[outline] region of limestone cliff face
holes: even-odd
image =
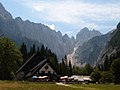
[[[63,37],[60,31],[56,32],[55,30],[52,30],[48,27],[43,24],[39,23],[34,23],[27,20],[28,21],[24,21],[19,17],[15,19],[15,21],[17,24],[21,32],[22,36],[22,37],[26,37],[32,40],[34,40],[38,41],[38,42],[43,44],[50,49],[55,53],[56,53],[59,59],[62,59],[65,55],[69,53],[72,48],[74,47],[74,43],[72,39],[71,39],[66,33]]]
[[[5,9],[0,2],[0,33],[5,35],[6,36],[10,38],[16,42],[18,43],[16,44],[21,44],[23,42],[27,43],[27,45],[32,46],[33,42],[34,44],[35,42],[36,46],[40,46],[42,44],[49,48],[50,49],[55,53],[56,53],[59,59],[60,59],[70,52],[70,51],[74,46],[73,38],[71,38],[66,35],[62,36],[61,32],[60,31],[56,32],[55,30],[51,30],[48,26],[44,25],[45,24],[31,22],[28,20],[24,21],[19,17],[18,17],[14,19],[13,19],[11,14],[7,11]]]
[[[77,46],[81,46],[84,42],[86,42],[92,38],[96,36],[100,36],[102,34],[100,32],[93,29],[94,30],[90,30],[86,27],[84,28],[81,30],[79,30],[81,31],[77,33],[76,38],[76,44]]]
[[[3,35],[10,37],[8,38],[13,38],[14,41],[21,40],[20,35],[21,37],[21,34],[17,25],[9,12],[6,11],[4,7],[3,7],[1,3],[0,4],[0,29],[2,34],[5,34]]]
[[[116,28],[111,34],[109,41],[106,45],[107,46],[103,49],[98,58],[96,65],[99,64],[103,64],[103,63],[105,60],[106,55],[109,57],[114,54],[116,55],[117,51],[120,51],[120,23],[119,23]]]
[[[102,35],[99,31],[94,30],[90,30],[86,27],[84,28],[77,33],[76,37],[75,46],[73,50],[74,51],[69,54],[68,53],[68,57],[67,55],[69,61],[70,59],[73,65],[82,66],[86,64],[84,63],[94,64],[96,61],[99,54],[101,50],[105,44],[106,40],[107,42],[107,37],[106,35]]]
[[[102,50],[106,45],[107,41],[108,42],[110,35],[111,34],[107,34],[105,35],[97,36],[91,39],[84,43],[83,44],[81,47],[80,45],[76,51],[77,57],[79,62],[81,62],[81,64],[90,63],[88,64],[94,65],[97,61],[98,57]]]

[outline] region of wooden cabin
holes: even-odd
[[[40,53],[38,52],[36,53],[32,56],[31,56],[29,60],[28,58],[28,62],[27,60],[22,67],[16,72],[16,80],[32,80],[33,82],[33,79],[37,81],[50,81],[57,80],[57,73],[54,67],[50,61],[49,59],[42,60],[40,56]],[[45,80],[42,80],[43,79]]]

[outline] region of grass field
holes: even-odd
[[[87,85],[75,84],[76,85],[70,84],[65,86],[63,85],[49,84],[44,84],[36,83],[32,82],[34,83],[30,82],[17,82],[11,81],[13,82],[9,81],[0,81],[0,90],[120,90],[120,85],[105,85],[91,84]]]

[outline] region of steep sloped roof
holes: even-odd
[[[40,54],[41,53],[37,52],[31,56],[23,65],[19,70],[18,68],[18,72],[17,70],[16,74],[20,72],[21,71],[25,72],[28,71],[37,65],[38,65],[38,62],[39,64],[42,60],[41,56],[40,58]]]
[[[30,77],[33,76],[36,72],[40,70],[40,68],[42,68],[47,62],[50,66],[55,72],[56,73],[54,66],[52,64],[49,59],[46,59],[40,62],[40,63],[30,70],[28,74],[27,73],[26,77]]]
[[[30,59],[27,60],[23,65],[16,73],[16,75],[20,73],[18,72],[24,72],[24,76],[25,78],[30,77],[31,77],[39,71],[40,69],[41,68],[42,68],[47,62],[50,66],[55,72],[57,74],[55,69],[53,65],[52,64],[49,59],[44,59],[44,60],[40,57],[40,53],[38,52],[37,52],[31,56]]]

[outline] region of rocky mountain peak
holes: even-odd
[[[21,17],[16,17],[15,20],[19,22],[22,22],[23,20],[22,21]]]
[[[12,17],[10,13],[6,11],[2,4],[0,2],[0,17],[4,18],[4,19],[8,20],[12,19]]]
[[[117,29],[120,29],[120,21],[117,26]]]
[[[68,38],[70,37],[66,34],[62,37],[64,38]]]
[[[62,37],[62,33],[59,31],[58,30],[57,35],[61,38]]]
[[[84,27],[84,28],[79,31],[81,32],[89,32],[89,29],[86,27]]]
[[[83,43],[96,36],[102,35],[101,34],[99,31],[93,30],[92,31],[90,30],[86,27],[82,29],[81,28],[80,32],[77,33],[76,38],[76,44],[77,46],[81,46]]]

